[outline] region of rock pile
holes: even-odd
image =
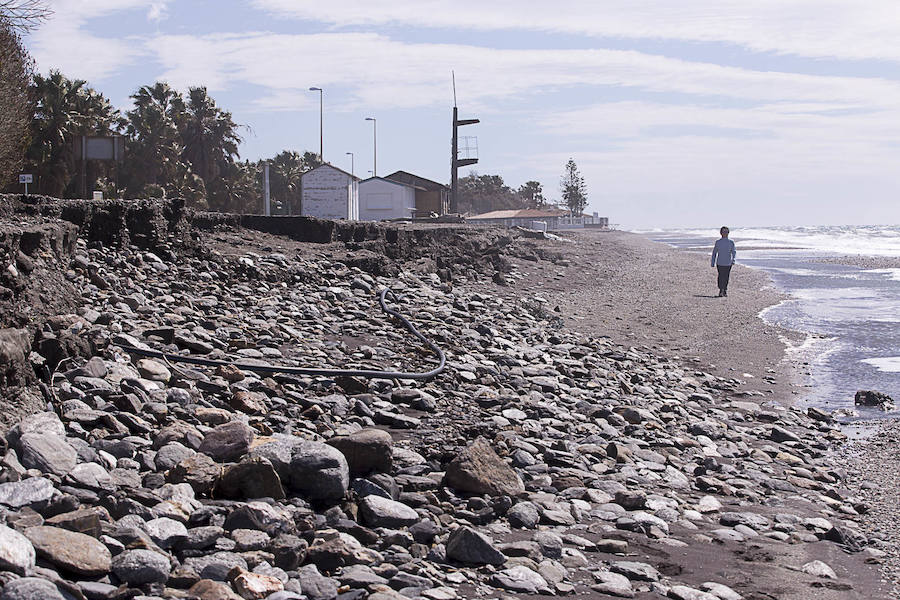
[[[862,506],[841,491],[842,472],[826,460],[830,444],[843,437],[830,421],[742,397],[737,382],[686,369],[664,357],[559,330],[538,298],[507,303],[458,277],[453,288],[436,275],[402,270],[396,278],[377,278],[339,261],[274,252],[161,257],[132,247],[117,251],[80,244],[66,277],[82,296],[79,311],[48,320],[34,347],[55,349],[54,340],[78,338],[83,357],[33,354],[30,360],[49,377],[42,389],[48,410],[23,418],[8,432],[0,457],[0,600],[121,598],[445,600],[506,594],[596,594],[626,598],[649,592],[678,599],[731,600],[752,589],[752,582],[695,580],[665,559],[671,551],[710,543],[728,553],[826,540],[856,553],[868,543],[853,522]],[[427,370],[429,360],[416,341],[389,324],[374,308],[375,294],[386,285],[403,294],[402,310],[448,353],[449,369],[430,383],[256,374],[229,366],[203,368],[126,354],[120,346],[147,347],[244,363]],[[815,580],[837,576],[826,564],[794,565],[799,575]]]

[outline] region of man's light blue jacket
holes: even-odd
[[[734,263],[736,255],[736,251],[734,242],[727,238],[720,238],[715,243],[711,259],[711,266],[730,266]]]

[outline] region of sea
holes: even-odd
[[[786,337],[788,360],[798,366],[804,388],[803,398],[809,405],[837,412],[841,421],[850,424],[900,416],[900,411],[854,406],[854,398],[857,390],[875,390],[891,396],[900,408],[900,226],[830,226],[826,227],[771,227],[732,229],[729,237],[736,243],[738,263],[768,273],[776,287],[788,295],[788,299],[763,311],[759,316],[768,323],[803,335]],[[680,248],[710,253],[713,243],[719,236],[717,229],[660,230],[639,232],[651,239]],[[739,297],[739,285],[732,286],[731,295]],[[799,343],[789,341],[791,337],[803,340]]]

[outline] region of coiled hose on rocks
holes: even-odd
[[[391,371],[359,369],[336,369],[247,364],[233,361],[208,359],[169,353],[126,345],[118,345],[126,352],[147,357],[160,358],[171,362],[186,363],[207,366],[233,366],[242,370],[263,373],[280,373],[329,377],[344,376],[371,378],[418,380],[428,380],[445,370],[446,358],[444,352],[434,343],[422,335],[411,322],[397,311],[387,307],[385,300],[389,295],[392,301],[398,301],[398,296],[388,287],[380,292],[378,299],[383,312],[398,319],[408,331],[429,348],[439,360],[438,366],[428,371],[419,373],[413,372]]]

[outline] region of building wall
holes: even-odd
[[[441,190],[415,190],[415,195],[416,217],[428,217],[433,212],[438,215],[442,215],[448,213],[448,194]]]
[[[401,218],[408,218],[412,216],[415,210],[415,190],[409,186],[400,185],[377,179],[360,182],[359,187],[359,219],[366,221]]]
[[[327,166],[323,166],[304,174],[302,178],[301,215],[327,219],[340,219],[355,220],[359,218],[358,197],[358,182],[345,173]]]

